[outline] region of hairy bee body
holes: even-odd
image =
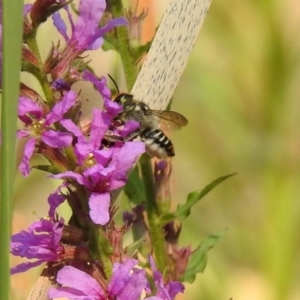
[[[154,156],[161,159],[174,156],[175,154],[172,142],[170,140],[160,128],[160,123],[165,123],[166,125],[179,128],[187,124],[187,119],[178,113],[170,111],[165,111],[151,110],[148,105],[140,101],[135,100],[131,94],[121,93],[116,97],[114,101],[123,106],[123,111],[117,116],[117,120],[124,124],[128,120],[136,120],[140,125],[138,130],[130,135],[129,139],[139,136],[146,146],[147,153],[151,156]]]

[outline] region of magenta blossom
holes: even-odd
[[[55,148],[62,148],[70,145],[72,141],[72,136],[70,133],[57,131],[51,125],[62,120],[64,115],[75,103],[77,96],[76,92],[70,91],[63,97],[61,101],[54,105],[51,112],[47,114],[44,111],[42,107],[30,99],[25,97],[20,97],[19,101],[18,112],[19,119],[24,122],[25,126],[24,129],[19,130],[17,136],[20,138],[29,137],[27,144],[25,146],[23,158],[19,168],[22,174],[26,177],[29,173],[29,161],[34,151],[37,140],[40,140],[49,146]]]
[[[93,151],[93,159],[95,164],[89,168],[88,168],[81,174],[70,171],[53,176],[54,178],[71,179],[86,187],[90,194],[89,199],[90,217],[94,223],[102,225],[106,224],[109,220],[110,192],[124,186],[127,181],[127,173],[133,166],[138,157],[145,151],[145,145],[141,142],[127,142],[120,148],[114,148],[103,150]]]
[[[13,235],[11,239],[11,253],[16,256],[25,257],[29,259],[38,259],[33,262],[25,262],[18,265],[11,269],[11,274],[28,271],[31,268],[38,266],[45,262],[54,261],[59,260],[60,254],[63,249],[60,243],[62,235],[64,220],[57,221],[45,219],[41,219],[41,220],[33,223],[28,229],[28,231],[23,230],[18,233]]]
[[[99,29],[99,24],[105,10],[106,6],[105,0],[81,0],[79,4],[78,15],[77,21],[75,23],[67,5],[65,8],[68,14],[69,21],[71,26],[71,37],[68,36],[67,31],[67,26],[61,17],[59,12],[54,13],[52,17],[55,26],[65,39],[67,44],[62,56],[61,60],[52,72],[53,78],[60,78],[67,72],[75,59],[86,50],[95,50],[100,48],[103,43],[103,36],[114,27],[122,25],[127,25],[128,23],[125,18],[119,18],[111,20],[103,27]]]
[[[86,273],[71,266],[66,266],[59,271],[57,277],[57,282],[64,286],[63,287],[53,288],[49,289],[48,297],[51,299],[65,297],[69,299],[86,299],[104,300],[108,299],[129,300],[139,300],[142,292],[146,286],[147,280],[145,270],[137,269],[133,267],[138,264],[136,259],[130,259],[123,263],[115,263],[113,267],[113,274],[105,291],[96,280],[96,279]]]
[[[146,299],[157,300],[173,300],[177,294],[181,292],[181,293],[184,292],[184,286],[181,282],[177,282],[171,281],[165,285],[163,281],[163,277],[162,275],[157,269],[153,259],[150,255],[149,259],[150,261],[150,265],[153,272],[153,276],[155,289],[154,294],[155,296]],[[153,294],[153,290],[152,292],[149,285],[146,292]]]
[[[110,192],[124,186],[127,181],[127,173],[133,166],[138,157],[145,151],[145,145],[141,142],[127,142],[119,147],[114,147],[107,149],[101,149],[101,143],[112,121],[112,116],[108,113],[94,108],[89,139],[84,136],[79,127],[74,124],[71,120],[65,120],[60,123],[77,137],[77,142],[74,147],[74,151],[77,159],[77,165],[82,167],[82,173],[78,173],[70,171],[52,176],[58,179],[69,179],[74,180],[78,183],[86,187],[90,193],[89,200],[90,216],[94,223],[104,225],[109,221],[110,196]],[[106,100],[106,108],[110,107],[113,114],[117,108],[110,105],[111,101]]]
[[[13,274],[26,271],[32,268],[40,265],[45,262],[54,261],[58,261],[63,250],[63,248],[60,243],[64,225],[64,219],[58,219],[56,212],[56,208],[63,202],[65,197],[60,194],[61,189],[65,185],[61,185],[57,190],[48,197],[48,202],[50,206],[48,218],[44,219],[41,219],[29,226],[28,231],[24,230],[11,236],[11,253],[16,256],[25,257],[29,259],[38,259],[33,262],[25,262],[18,265],[11,269],[11,273]]]

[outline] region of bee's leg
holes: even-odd
[[[114,145],[116,141],[123,141],[123,138],[119,136],[111,135],[105,135],[102,141],[102,144],[106,147],[108,148]]]
[[[128,135],[128,136],[123,139],[124,142],[133,140],[134,139],[140,135],[140,130],[135,130],[137,131],[134,131]]]
[[[140,132],[139,130],[133,132],[126,137],[124,137],[113,135],[105,135],[105,136],[102,142],[105,145],[103,146],[109,147],[113,146],[117,141],[124,142],[130,141],[139,136]]]

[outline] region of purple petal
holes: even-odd
[[[54,148],[60,148],[69,146],[72,142],[73,139],[71,134],[69,133],[53,131],[54,130],[49,130],[45,132],[44,132],[41,137],[44,143]]]
[[[75,145],[75,147],[74,151],[77,158],[77,161],[79,165],[82,165],[84,162],[88,157],[88,156],[94,149],[93,145],[89,142],[80,142]]]
[[[83,74],[83,78],[88,81],[89,81],[93,84],[104,99],[110,99],[111,97],[111,92],[107,86],[107,81],[105,77],[101,77],[100,81],[95,74],[87,70],[85,70]]]
[[[29,162],[29,161],[33,154],[35,149],[35,145],[36,139],[34,138],[30,138],[26,144],[24,148],[24,152],[22,160],[19,166],[19,169],[23,176],[28,176],[30,171]]]
[[[118,130],[118,133],[123,137],[128,137],[131,133],[135,131],[140,127],[140,123],[134,120],[130,120],[126,122],[122,129]]]
[[[93,119],[91,123],[90,140],[90,141],[93,145],[95,150],[98,150],[100,146],[102,140],[105,134],[108,129],[111,122],[111,118],[108,114],[97,109],[93,109]]]
[[[71,179],[76,180],[79,184],[83,185],[84,184],[83,177],[82,175],[71,171],[66,171],[68,172],[58,174],[56,175],[51,175],[50,177],[57,179]]]
[[[25,4],[23,8],[23,16],[25,16],[31,11],[33,4]]]
[[[18,256],[25,257],[29,259],[40,259],[44,261],[55,261],[59,258],[58,257],[55,253],[52,252],[48,249],[37,246],[30,246],[22,256],[21,252],[19,255],[16,251],[12,252],[12,254]],[[15,245],[14,243],[13,247],[17,247]],[[22,245],[19,245],[19,247],[22,247]]]
[[[59,79],[55,79],[51,84],[51,87],[56,90],[63,90],[68,91],[72,88],[71,87],[70,83],[66,82],[64,79],[60,78],[57,78]]]
[[[74,288],[63,287],[59,287],[57,288],[50,288],[48,292],[48,298],[51,299],[55,299],[60,298],[77,300],[80,299],[86,300],[90,300],[99,299],[97,298],[91,298],[81,291]]]
[[[32,116],[33,116],[38,119],[39,119],[42,117],[43,113],[43,111],[41,107],[35,102],[28,98],[24,97],[19,97],[18,110],[18,115],[21,120],[26,124],[31,123],[31,118],[25,115],[29,114]]]
[[[111,101],[107,99],[104,99],[104,107],[105,109],[111,116],[113,118],[119,114],[123,109],[122,106],[115,102]]]
[[[69,5],[67,5],[63,7],[64,11],[65,9],[68,15],[68,18],[71,26],[72,32],[75,30],[75,25],[74,23],[72,14],[69,9]]]
[[[54,105],[51,112],[47,115],[46,119],[46,123],[49,125],[50,125],[62,119],[63,115],[74,105],[78,94],[73,91],[69,91],[62,99],[61,101]]]
[[[120,294],[124,287],[128,282],[130,278],[130,272],[133,267],[138,263],[138,261],[134,259],[128,259],[127,261],[121,264],[114,264],[114,269],[113,274],[108,286],[108,290],[109,290],[111,295],[116,295]]]
[[[98,165],[99,164],[103,166],[106,167],[108,163],[111,158],[112,154],[112,150],[110,149],[104,149],[106,150],[93,151],[93,154],[95,159]]]
[[[104,39],[101,37],[98,38],[91,43],[86,49],[87,50],[96,50],[100,48],[103,44],[104,43]]]
[[[109,216],[110,197],[109,193],[97,194],[99,193],[92,193],[89,199],[89,203],[90,211],[89,213],[92,220],[95,224],[105,225],[109,220],[110,214]]]
[[[54,218],[57,207],[65,201],[65,197],[62,195],[57,193],[60,192],[62,186],[64,186],[64,184],[62,184],[55,192],[48,197],[48,203],[50,207],[48,212],[48,216],[51,218]]]
[[[145,144],[142,142],[126,142],[123,146],[122,148],[114,148],[114,153],[113,158],[111,164],[115,166],[116,167],[115,178],[122,177],[126,176],[126,174],[133,166],[135,162],[140,155],[145,152]]]
[[[44,260],[38,260],[34,262],[25,262],[18,265],[12,268],[11,269],[10,274],[11,272],[11,275],[18,273],[25,272],[32,268],[33,268],[40,265],[46,261]]]
[[[111,179],[110,182],[109,189],[110,191],[115,190],[124,186],[127,182],[127,177],[125,174],[124,177],[118,177],[118,179]]]
[[[61,284],[77,290],[92,298],[101,299],[100,297],[105,297],[104,293],[99,284],[93,277],[86,273],[78,269],[71,266],[65,266],[58,272],[57,277],[57,281]]]
[[[90,36],[86,39],[86,44],[88,47],[92,47],[94,42],[101,37],[103,37],[106,33],[112,29],[117,26],[124,25],[128,25],[128,21],[124,17],[120,17],[109,21],[105,26],[101,28],[96,30],[94,34]]]
[[[104,179],[108,179],[109,175],[115,170],[115,166],[111,166],[105,167],[101,166],[103,165],[97,164],[87,169],[83,172],[83,175],[88,178],[91,183],[95,183],[97,185],[100,183],[98,182]]]
[[[139,300],[142,292],[146,286],[147,282],[146,274],[145,270],[138,270],[133,272],[129,280],[125,286],[122,292],[118,297],[119,300]]]
[[[67,27],[59,12],[55,12],[52,16],[53,23],[55,27],[56,27],[58,31],[64,38],[67,42],[70,40],[67,34]]]
[[[106,4],[104,0],[86,0],[84,1],[80,1],[79,8],[79,16],[76,23],[75,30],[72,34],[72,39],[78,42],[79,48],[84,49],[88,47],[91,42],[87,43],[86,38],[92,35],[98,27],[99,22],[106,8]]]
[[[149,258],[150,267],[153,272],[157,271],[157,270],[154,259],[153,258],[150,254],[148,258]]]
[[[30,134],[25,130],[18,130],[17,133],[17,138],[24,138],[29,136]]]
[[[171,299],[174,299],[177,294],[179,293],[183,293],[185,289],[184,285],[180,282],[174,282],[172,281],[167,284],[166,288],[168,291],[169,295]]]
[[[84,136],[82,132],[78,126],[76,125],[75,124],[72,120],[68,119],[64,119],[60,121],[61,125],[63,125],[68,131],[72,133],[78,138],[78,142],[84,142],[85,140]]]

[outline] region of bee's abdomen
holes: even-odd
[[[172,143],[166,135],[159,129],[154,129],[150,127],[148,127],[140,133],[141,138],[142,140],[146,145],[147,152],[152,156],[156,156],[158,158],[164,158],[171,157],[175,155],[173,145]]]

